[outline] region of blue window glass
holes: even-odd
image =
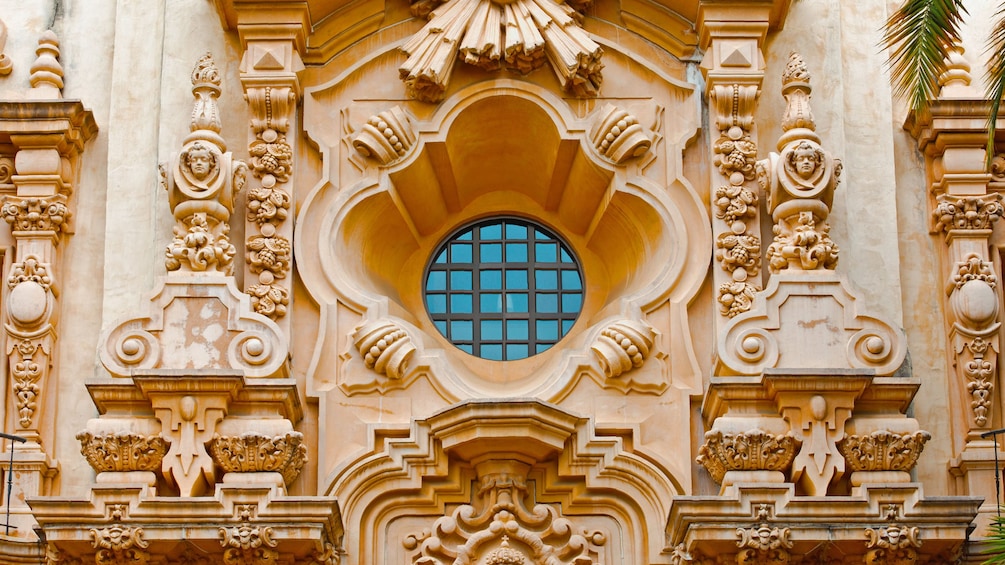
[[[545,228],[522,219],[502,218],[483,221],[460,229],[437,248],[427,269],[424,292],[427,311],[438,331],[462,351],[489,360],[503,361],[521,359],[549,350],[571,330],[582,308],[584,287],[580,269],[569,247]]]

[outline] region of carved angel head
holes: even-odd
[[[824,159],[824,155],[822,149],[818,146],[808,141],[801,141],[789,154],[785,166],[788,171],[797,175],[803,180],[810,181],[815,175],[818,169],[823,165]]]
[[[188,176],[197,181],[202,182],[206,181],[216,169],[218,165],[218,159],[217,152],[213,150],[210,146],[199,141],[197,141],[185,149],[182,155],[183,172]]]

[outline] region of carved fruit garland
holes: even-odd
[[[251,172],[258,182],[249,192],[247,202],[247,217],[249,229],[257,228],[259,235],[250,236],[247,243],[246,261],[252,274],[257,275],[257,282],[249,285],[245,292],[251,296],[251,303],[256,312],[275,320],[285,316],[289,303],[289,287],[276,283],[277,279],[285,279],[292,259],[291,242],[279,232],[288,217],[292,197],[284,187],[291,180],[293,150],[287,139],[289,119],[296,96],[291,88],[266,86],[246,89],[246,94],[252,115],[251,125],[255,138],[249,146]]]
[[[719,283],[718,298],[721,314],[731,318],[750,309],[759,286],[757,276],[760,270],[760,238],[758,234],[758,195],[747,184],[755,178],[755,163],[757,148],[750,131],[753,125],[752,115],[758,87],[747,85],[716,85],[710,92],[720,136],[713,146],[714,156],[713,162],[722,178],[728,183],[717,187],[712,196],[713,214],[723,223],[716,223],[716,257],[724,271],[729,274],[729,280]]]

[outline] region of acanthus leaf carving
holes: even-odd
[[[931,434],[925,431],[917,431],[912,433],[900,434],[879,430],[867,435],[851,435],[845,437],[837,443],[838,449],[845,458],[847,466],[853,471],[897,471],[910,472],[917,462],[926,442],[931,438]]]
[[[632,158],[644,155],[652,145],[652,141],[635,116],[622,109],[608,103],[598,114],[591,133],[591,140],[597,151],[615,163],[621,164]]]
[[[390,109],[369,117],[366,122],[354,136],[351,142],[356,151],[365,157],[373,158],[382,165],[388,165],[403,157],[416,142],[416,134],[411,120],[406,112],[399,106],[395,106]]]
[[[208,445],[208,451],[216,463],[226,472],[277,472],[284,475],[285,482],[289,484],[296,478],[307,460],[307,446],[303,444],[303,435],[299,432],[289,432],[283,435],[272,437],[256,433],[248,433],[237,436],[225,436],[215,435]]]
[[[66,202],[66,195],[61,194],[45,197],[29,197],[5,196],[0,207],[0,215],[9,224],[14,231],[49,231],[58,232],[63,231],[70,216],[70,212]]]
[[[467,63],[489,70],[507,68],[525,74],[549,62],[563,89],[576,97],[596,97],[602,83],[602,50],[579,25],[579,13],[565,3],[541,0],[519,0],[504,4],[488,0],[451,0],[427,12],[429,22],[400,48],[409,57],[399,70],[399,76],[405,83],[409,96],[425,102],[438,102],[444,95],[458,55]]]
[[[934,222],[934,231],[938,232],[956,230],[983,230],[990,229],[1005,213],[1005,207],[1002,203],[1002,196],[999,192],[981,196],[953,196],[945,194],[938,195],[936,207],[932,214]]]
[[[145,565],[152,559],[148,549],[150,543],[143,539],[144,533],[143,529],[139,527],[128,527],[117,523],[108,527],[100,529],[93,528],[89,530],[92,540],[92,545],[97,551],[95,555],[95,564],[100,565]]]
[[[158,471],[170,444],[159,436],[149,436],[128,432],[120,432],[101,435],[95,435],[84,430],[75,437],[81,444],[81,453],[96,472]]]
[[[767,251],[771,273],[777,273],[783,270],[812,270],[821,269],[832,270],[837,266],[839,249],[829,236],[829,225],[810,210],[801,210],[798,214],[779,220],[773,228],[774,238]]]
[[[800,442],[790,435],[774,434],[758,429],[742,433],[724,433],[718,430],[709,431],[705,435],[706,442],[700,447],[696,461],[707,469],[717,483],[721,484],[727,471],[751,471],[755,470],[782,471],[786,470],[793,460]]]

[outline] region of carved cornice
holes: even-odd
[[[75,436],[81,444],[81,453],[96,472],[159,471],[164,457],[170,444],[159,436],[149,436],[128,432],[122,432],[97,435],[84,431]]]

